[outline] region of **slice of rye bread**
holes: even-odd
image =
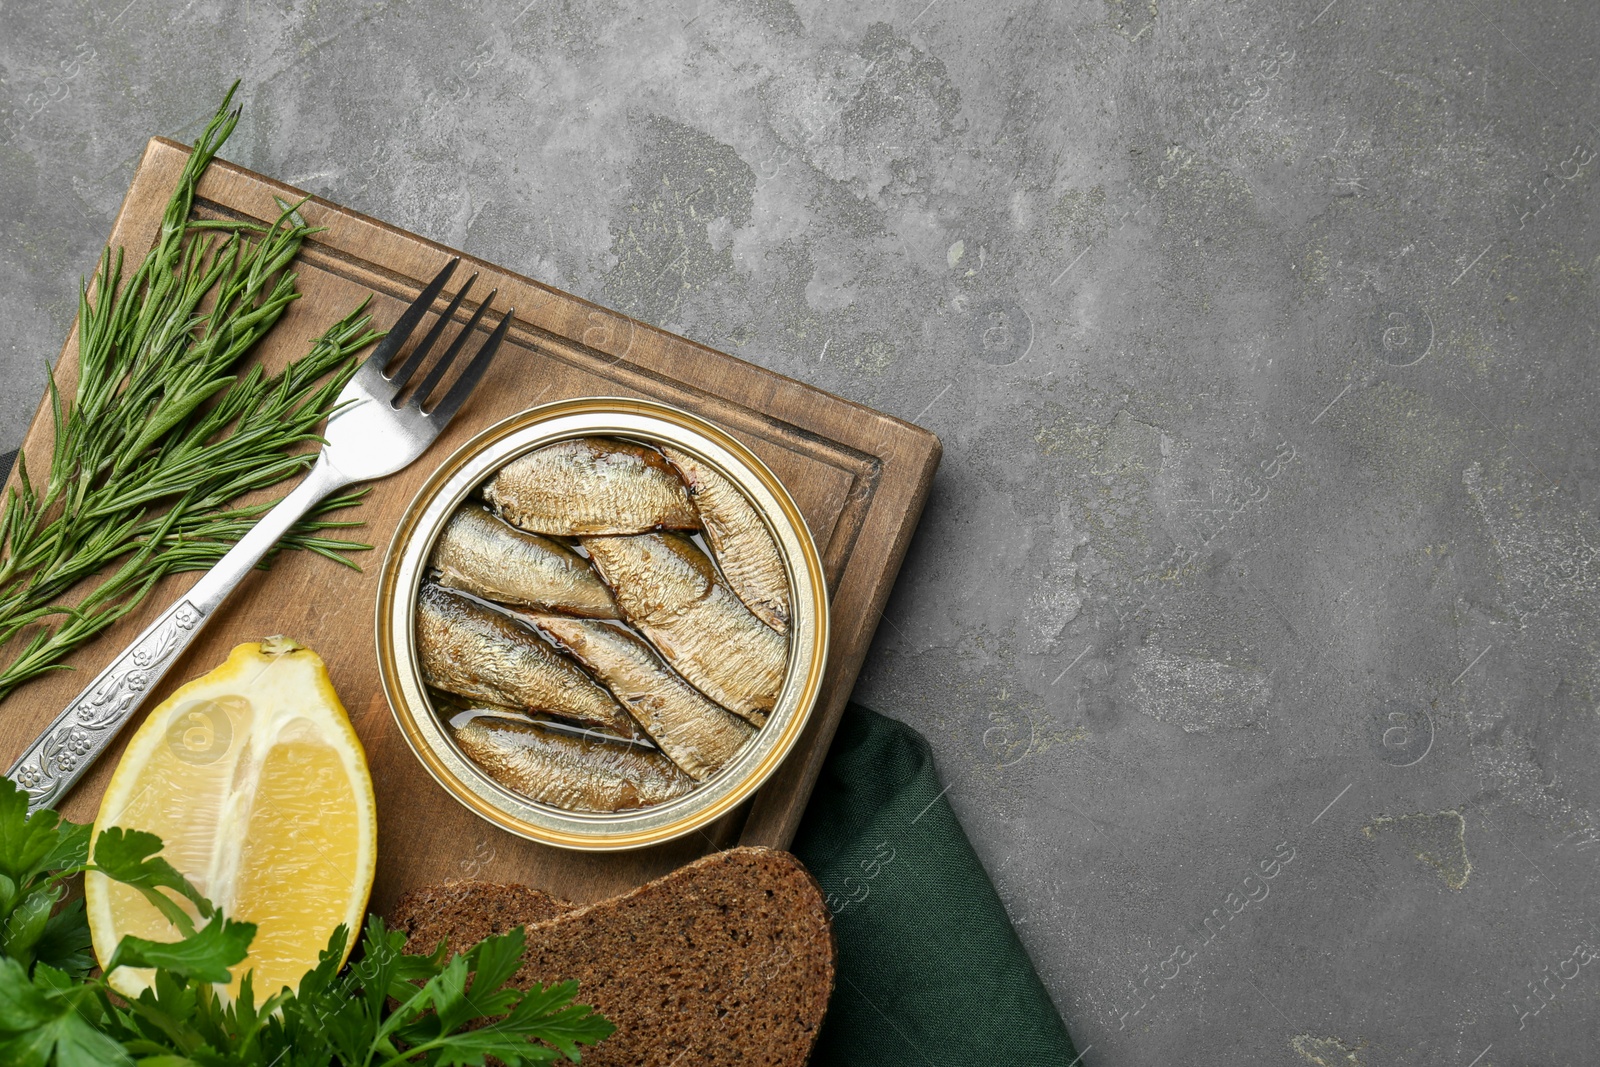
[[[513,982],[524,987],[576,978],[581,1002],[593,1004],[618,1027],[615,1035],[583,1054],[584,1067],[689,1067],[693,1065],[802,1065],[807,1061],[833,989],[836,954],[830,915],[815,879],[793,855],[772,849],[741,847],[712,854],[622,896],[577,908],[525,887],[463,882],[415,891],[396,904],[393,920],[408,936],[407,952],[431,952],[442,939],[455,952],[486,936],[526,923],[527,949]]]

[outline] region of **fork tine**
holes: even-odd
[[[505,337],[515,311],[513,307],[505,313],[497,326],[440,402],[429,414],[431,418],[438,420],[441,427],[450,421],[480,381]]]
[[[469,320],[462,328],[451,345],[430,370],[423,382],[411,395],[406,403],[418,410],[439,383],[458,355],[488,309],[497,293],[498,289],[490,291]]]
[[[460,261],[460,257],[453,257],[407,308],[368,358],[366,365],[377,371],[380,376],[414,330],[420,320],[444,286]]]
[[[396,392],[393,405],[399,407],[399,394],[421,365],[452,319],[467,293],[478,278],[478,273],[474,272],[424,338],[390,379],[394,384]]]

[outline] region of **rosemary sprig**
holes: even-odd
[[[321,439],[316,432],[356,367],[355,355],[377,338],[363,304],[330,328],[305,356],[270,376],[258,364],[241,373],[240,363],[298,297],[289,266],[312,229],[289,204],[273,223],[189,219],[198,180],[237,124],[240,111],[230,109],[237,82],[197,142],[167,207],[155,246],[125,280],[122,251],[104,250],[94,279],[80,288],[78,327],[79,377],[72,398],[65,398],[52,374],[49,396],[55,437],[48,473],[37,484],[19,456],[19,485],[0,507],[0,648],[22,635],[25,644],[0,671],[0,699],[39,673],[63,668],[66,656],[136,607],[163,576],[212,566],[272,503],[238,506],[239,497],[275,485],[308,469]],[[325,534],[359,524],[325,517],[360,500],[357,492],[330,499],[294,528],[278,547],[313,551],[352,566],[343,554],[370,547]],[[91,577],[106,574],[84,594]]]

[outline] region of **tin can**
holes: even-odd
[[[695,415],[664,404],[631,398],[594,397],[562,401],[531,409],[488,428],[447,457],[420,488],[399,521],[381,568],[376,616],[376,647],[384,690],[403,736],[426,769],[452,796],[481,817],[524,838],[575,850],[612,851],[642,847],[680,837],[711,823],[750,797],[771,775],[797,742],[817,699],[826,663],[829,629],[827,591],[819,555],[801,512],[775,475],[749,449],[726,432]],[[651,807],[613,813],[573,812],[529,799],[496,783],[457,748],[435,710],[423,680],[414,637],[418,589],[427,574],[432,547],[451,515],[486,478],[511,460],[561,440],[589,436],[617,437],[685,450],[711,466],[741,490],[767,525],[787,569],[791,595],[787,667],[774,709],[749,743],[718,773],[682,797]]]

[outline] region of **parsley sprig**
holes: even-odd
[[[100,834],[89,859],[89,829],[45,810],[28,815],[26,794],[0,778],[0,1063],[29,1067],[401,1067],[481,1067],[490,1056],[511,1067],[581,1060],[581,1047],[607,1038],[615,1028],[587,1005],[575,1003],[576,981],[523,991],[508,984],[523,958],[524,934],[520,927],[451,956],[442,945],[428,957],[404,953],[405,935],[371,916],[353,963],[341,969],[349,932],[342,924],[296,990],[282,990],[258,1003],[248,974],[236,1000],[220,996],[216,988],[247,955],[256,927],[224,916],[160,855],[161,841],[149,833],[110,827]],[[81,897],[66,901],[68,878],[90,869],[136,888],[167,915],[184,936],[171,944],[124,936],[102,973],[96,973]],[[152,986],[130,1001],[112,993],[106,977],[119,967],[154,968]],[[203,923],[198,926],[177,898],[189,901]]]

